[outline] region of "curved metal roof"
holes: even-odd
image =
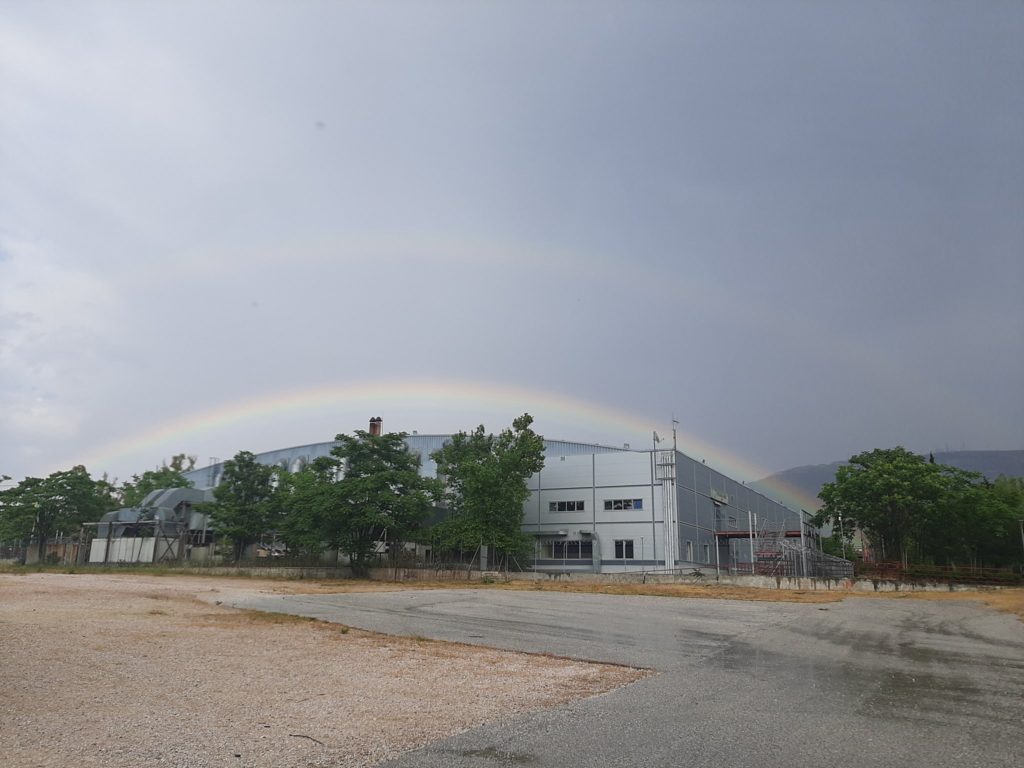
[[[290,471],[298,471],[318,457],[328,456],[338,441],[327,441],[266,451],[255,455],[257,461],[263,464],[281,466]],[[436,463],[429,457],[451,439],[451,434],[424,434],[412,433],[405,436],[404,440],[409,450],[421,458],[421,473],[431,477],[436,475]],[[625,451],[629,449],[582,442],[545,439],[545,455],[550,457]],[[223,461],[184,473],[185,477],[193,482],[195,488],[202,489],[216,487],[223,469]]]

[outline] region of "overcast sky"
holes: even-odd
[[[549,437],[645,445],[677,416],[682,448],[738,458],[730,473],[834,461],[874,447],[1024,449],[1024,3],[1018,2],[392,2],[3,2],[0,6],[0,472],[18,479],[80,464],[124,478],[182,450],[206,459],[330,439],[380,414],[390,429],[448,432],[484,424],[495,431],[526,409]]]

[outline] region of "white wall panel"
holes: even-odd
[[[598,486],[631,485],[642,483],[650,484],[651,476],[651,458],[649,453],[618,453],[600,454],[595,456],[596,482]]]
[[[548,457],[545,462],[545,466],[540,475],[540,489],[568,488],[591,488],[593,480],[593,458],[587,454],[582,456]]]

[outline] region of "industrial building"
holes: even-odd
[[[530,479],[531,496],[524,511],[524,529],[536,537],[536,568],[543,570],[607,572],[647,569],[676,569],[723,570],[797,575],[811,572],[822,556],[817,551],[817,533],[805,512],[792,510],[677,450],[623,450],[561,456],[548,448],[544,469]]]
[[[639,570],[718,570],[796,575],[845,575],[846,562],[823,555],[817,546],[817,534],[804,511],[792,510],[677,450],[638,450],[571,441],[545,440],[545,467],[528,480],[530,495],[524,506],[523,530],[534,537],[536,570],[603,573]],[[208,555],[209,527],[204,515],[191,512],[191,504],[209,500],[223,473],[224,461],[214,460],[208,466],[185,473],[195,488],[164,491],[174,496],[147,498],[140,511],[120,510],[104,517],[92,547],[92,562],[107,562],[137,554],[139,546],[115,541],[134,537],[142,524],[161,532],[164,543],[154,542],[141,556],[147,563],[177,551],[194,558]],[[336,443],[329,441],[257,453],[258,462],[296,472],[329,453]],[[429,457],[451,437],[443,434],[421,435],[414,432],[404,439],[409,450],[421,458],[421,473],[434,478],[437,464]],[[383,429],[379,419],[370,423],[371,434]]]
[[[96,530],[90,546],[89,563],[121,563],[130,562],[153,563],[184,560],[206,560],[211,554],[213,532],[209,526],[208,516],[195,511],[194,506],[213,501],[213,489],[181,488],[153,490],[138,506],[123,508],[105,514],[95,526]]]

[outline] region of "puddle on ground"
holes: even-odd
[[[1019,702],[1024,699],[1024,680],[1018,675],[1008,675],[1004,664],[990,663],[962,666],[950,659],[948,654],[923,647],[899,647],[867,655],[859,654],[855,662],[849,658],[805,657],[777,650],[768,650],[746,641],[737,641],[706,661],[711,665],[748,676],[752,685],[768,685],[778,690],[776,701],[813,708],[815,702],[820,706],[852,711],[865,717],[941,725],[960,725],[971,720],[1020,728]]]

